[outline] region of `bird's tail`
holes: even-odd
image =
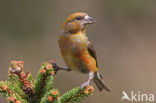
[[[109,92],[111,91],[105,83],[104,84],[103,78],[97,71],[94,75],[93,80],[97,86],[100,91],[102,91],[104,89]]]

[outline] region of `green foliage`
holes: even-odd
[[[78,102],[82,99],[84,99],[84,98],[89,96],[90,94],[91,96],[94,90],[95,89],[91,86],[89,87],[87,87],[82,89],[79,87],[73,89],[69,91],[63,95],[61,96],[60,101],[62,103],[74,103]]]
[[[28,77],[28,81],[32,83],[33,84],[34,84],[34,80],[31,74],[29,72],[27,79]]]
[[[54,72],[51,64],[47,62],[43,63],[43,64],[40,69],[37,76],[35,84],[35,93],[34,93],[37,98],[39,98],[43,97],[45,93],[46,93],[53,88],[53,74],[52,76],[51,72]],[[49,69],[48,67],[49,65]]]
[[[13,98],[17,101],[18,100],[22,102],[20,103],[29,103],[23,98],[25,98],[23,92],[17,87],[12,85],[15,85],[10,83],[12,82],[4,81],[6,82],[1,81],[0,84],[0,92],[2,95],[3,96],[7,97],[8,101],[9,100],[11,96]],[[18,89],[20,90],[17,90]]]
[[[70,90],[61,96],[59,91],[53,87],[53,81],[55,72],[51,63],[47,62],[44,62],[41,67],[37,75],[36,80],[34,80],[31,74],[32,73],[29,73],[25,74],[23,70],[23,62],[21,61],[13,61],[13,66],[11,63],[11,67],[9,69],[8,76],[8,80],[6,81],[1,81],[0,84],[0,94],[8,99],[8,102],[13,103],[74,103],[78,102],[88,96],[93,94],[94,88],[92,87],[87,87],[83,89],[80,89],[80,87],[75,88],[71,90]]]
[[[57,101],[59,101],[60,92],[59,94],[59,91],[57,89],[53,89],[49,91],[48,91],[43,98],[42,98],[40,103],[48,103],[52,102],[57,103],[62,103]]]

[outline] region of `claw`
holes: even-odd
[[[55,73],[56,74],[58,70],[60,70],[71,71],[71,69],[69,68],[63,68],[58,66],[54,61],[50,60],[49,63],[51,63],[54,69]]]
[[[87,82],[86,82],[81,85],[81,89],[85,88],[85,87],[89,86],[88,80]]]

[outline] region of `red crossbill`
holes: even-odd
[[[96,54],[94,48],[90,42],[89,41],[86,35],[86,28],[87,24],[91,24],[95,22],[95,20],[87,15],[87,14],[82,12],[78,12],[69,16],[65,21],[62,26],[62,30],[61,34],[59,38],[59,45],[62,56],[66,64],[71,70],[80,72],[81,73],[87,73],[89,74],[89,78],[87,82],[86,82],[80,87],[82,88],[89,85],[91,80],[93,79],[99,90],[101,91],[104,89],[108,91],[110,91],[110,90],[106,85],[102,79],[102,76],[99,74],[98,69],[97,59]]]

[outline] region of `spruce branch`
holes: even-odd
[[[30,103],[28,101],[20,97],[20,96],[16,94],[17,95],[11,95],[11,96],[7,98],[10,103]]]
[[[79,87],[73,89],[69,91],[60,97],[60,102],[63,103],[74,103],[78,102],[82,99],[85,99],[83,98],[90,96],[88,95],[92,95],[94,91],[94,87],[90,86],[87,87],[82,89]]]
[[[15,92],[14,91],[16,90],[15,87],[14,88],[11,84],[10,86],[10,82],[6,81],[5,82],[1,81],[0,84],[0,93],[4,96],[6,96],[9,101],[9,102],[14,103],[18,103],[18,101],[21,101],[21,103],[28,103],[22,96]]]
[[[8,97],[9,96],[13,94],[15,94],[15,92],[10,89],[7,84],[8,81],[3,82],[5,81],[1,81],[0,84],[0,91],[1,95]]]
[[[40,98],[44,96],[44,94],[53,88],[53,79],[54,71],[52,67],[52,64],[48,63],[49,62],[44,62],[41,67],[38,73],[35,84],[35,96],[38,98]]]
[[[6,81],[0,81],[0,93],[1,95],[6,97],[8,101],[8,102],[13,103],[74,103],[78,102],[84,98],[89,96],[93,94],[94,90],[95,89],[91,86],[86,87],[82,89],[79,87],[73,89],[69,91],[62,95],[60,95],[60,93],[57,88],[56,90],[54,87],[53,80],[54,80],[54,76],[58,70],[65,70],[64,68],[60,68],[54,61],[44,62],[41,67],[37,75],[36,80],[34,80],[31,74],[32,73],[26,72],[28,73],[24,73],[23,68],[24,64],[23,61],[11,61],[11,65],[9,69],[8,76],[8,80]]]
[[[17,76],[19,80],[22,85],[21,84],[24,93],[30,97],[33,96],[34,91],[34,87],[32,83],[29,81],[27,77],[28,77],[28,74],[25,74],[23,70],[24,63],[22,62],[24,61],[11,61],[11,65],[9,71],[10,69],[10,74],[12,75],[16,75]]]
[[[57,89],[53,89],[49,91],[48,91],[42,99],[40,103],[60,103],[62,102],[58,102],[60,98],[60,96],[59,98],[60,94],[58,90]]]

